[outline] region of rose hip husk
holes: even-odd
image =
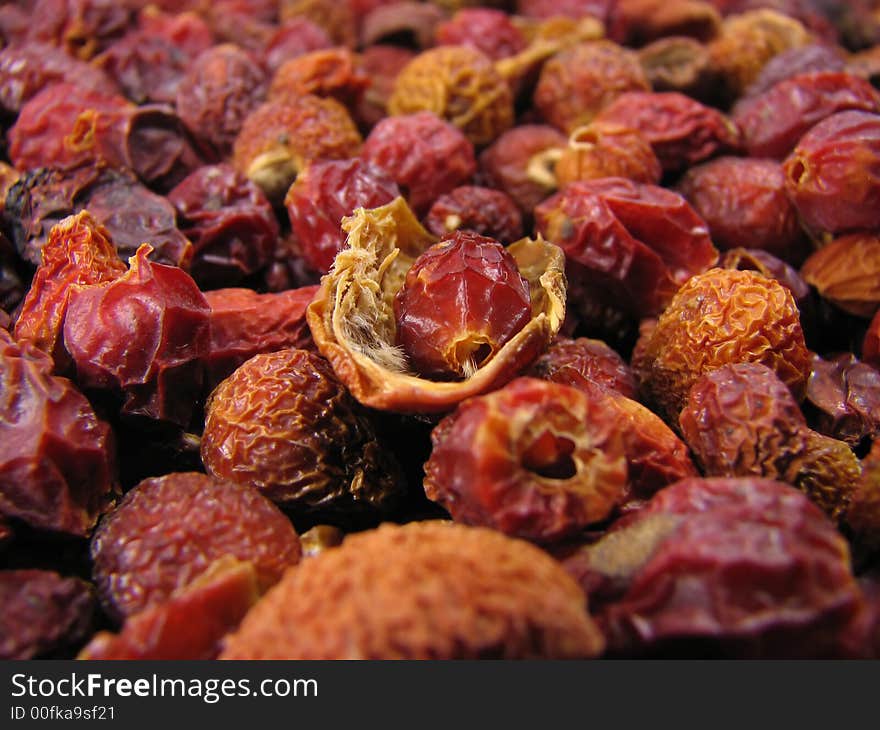
[[[442,380],[468,378],[496,354],[502,346],[522,329],[532,316],[529,285],[519,272],[515,261],[496,240],[469,231],[455,231],[422,254],[408,271],[403,285],[394,300],[398,344],[404,349],[410,367],[424,377]]]
[[[193,472],[181,472],[144,480],[132,489],[95,532],[91,545],[94,579],[103,605],[113,618],[119,620],[166,601],[177,591],[199,577],[218,559],[228,556],[254,564],[259,589],[263,592],[273,585],[287,568],[300,560],[300,548],[297,534],[289,521],[272,503],[252,489]]]
[[[357,207],[374,208],[390,202],[401,193],[393,178],[382,169],[359,158],[343,160],[311,162],[300,174],[287,192],[284,202],[300,254],[313,269],[322,274],[330,270],[336,255],[345,243],[345,234],[340,226],[342,218],[351,215]]]

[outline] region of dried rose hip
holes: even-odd
[[[73,58],[56,47],[39,43],[29,43],[21,45],[12,45],[0,50],[0,108],[12,114],[17,114],[25,103],[44,88],[58,82],[75,83],[79,86],[107,95],[117,94],[119,90],[113,80],[102,71],[90,64]]]
[[[277,581],[286,569],[301,558],[297,534],[287,518],[270,502],[255,490],[193,472],[181,472],[144,480],[127,493],[116,509],[101,522],[92,539],[93,576],[103,605],[113,618],[119,619],[136,614],[148,607],[165,602],[177,591],[204,573],[218,559],[229,556],[254,565],[259,589],[264,592]]]
[[[25,103],[15,124],[9,131],[9,155],[16,167],[22,170],[43,167],[70,168],[85,164],[104,165],[121,170],[132,170],[144,183],[165,188],[172,186],[201,162],[189,142],[180,119],[167,107],[159,105],[134,106],[120,96],[107,95],[68,83],[59,83],[45,88]]]
[[[838,237],[809,256],[801,268],[801,274],[805,281],[816,289],[820,295],[844,311],[865,318],[873,317],[880,307],[880,236],[870,233],[856,233]]]
[[[776,160],[732,157],[720,157],[689,169],[676,187],[706,222],[715,245],[722,250],[740,247],[764,250],[796,264],[800,263],[808,251],[808,241],[800,226],[796,211],[786,193],[784,171]]]
[[[730,15],[723,20],[719,36],[708,44],[711,63],[724,89],[724,95],[730,100],[740,96],[758,76],[765,64],[778,54],[791,49],[811,43],[814,39],[804,26],[797,20],[768,8],[762,8],[739,14]]]
[[[235,284],[266,266],[272,257],[280,235],[280,228],[273,209],[260,188],[228,165],[222,164],[199,168],[169,192],[168,199],[178,212],[180,230],[193,244],[193,255],[190,272],[197,283],[203,288],[213,288]]]
[[[863,360],[874,367],[880,369],[880,310],[872,319],[864,335],[861,351]]]
[[[544,64],[534,95],[534,104],[545,120],[559,129],[569,133],[578,127],[589,123],[606,106],[622,93],[633,91],[648,91],[650,87],[635,52],[613,43],[603,40],[578,44],[555,55]]]
[[[363,13],[363,18],[360,29],[360,44],[367,47],[382,42],[402,44],[415,49],[424,49],[434,45],[434,39],[437,26],[447,18],[447,13],[436,4],[407,0],[378,0],[374,3],[368,0],[368,4],[375,5]]]
[[[201,360],[210,352],[209,306],[192,278],[179,268],[151,262],[147,257],[151,247],[145,243],[129,261],[129,271],[110,283],[74,287],[70,294],[64,329],[64,344],[76,364],[78,382],[84,387],[120,392],[124,397],[123,413],[188,425],[195,406],[195,395],[201,387],[203,366]]]
[[[709,41],[718,34],[721,24],[721,15],[711,3],[697,0],[618,0],[615,9],[620,24],[624,29],[627,45],[641,46],[650,41],[667,36],[692,37],[701,41]]]
[[[392,177],[382,169],[359,158],[343,160],[311,162],[298,176],[287,192],[284,201],[301,256],[313,269],[323,274],[330,270],[336,255],[345,244],[345,234],[340,226],[342,218],[352,214],[358,207],[373,208],[390,202],[401,193]]]
[[[566,561],[566,567],[578,578],[608,639],[612,656],[655,655],[693,653],[704,656],[739,657],[819,657],[836,655],[842,638],[861,603],[861,593],[850,569],[848,544],[816,506],[790,486],[763,478],[690,478],[661,490],[642,511]]]
[[[29,659],[61,654],[67,649],[73,648],[87,637],[92,628],[95,599],[89,584],[76,578],[66,578],[54,572],[39,570],[2,570],[0,574],[0,604],[4,605],[0,617],[0,659],[7,660]]]
[[[77,659],[98,660],[195,660],[214,659],[219,654],[221,638],[237,627],[243,617],[259,598],[257,576],[252,564],[227,557],[215,562],[202,574],[176,591],[163,602],[148,606],[127,618],[119,634],[99,631],[79,654]]]
[[[125,273],[126,267],[119,258],[106,229],[99,225],[88,212],[82,212],[62,221],[51,229],[48,240],[42,251],[42,259],[23,304],[15,326],[15,338],[20,341],[27,340],[51,356],[55,365],[56,372],[64,370],[71,362],[63,346],[62,330],[73,285],[87,285],[113,281]]]
[[[207,49],[192,62],[187,73],[180,83],[176,97],[176,105],[180,118],[208,155],[216,159],[227,158],[246,118],[265,99],[267,83],[266,73],[253,56],[238,46],[231,44],[221,44]]]
[[[388,103],[389,114],[400,116],[424,111],[431,112],[455,126],[475,145],[487,145],[500,134],[513,126],[514,116],[512,92],[507,82],[494,67],[490,59],[479,51],[465,46],[442,46],[420,53],[400,72],[395,81],[394,91]]]
[[[131,20],[132,9],[125,4],[107,0],[35,0],[32,10],[33,18],[40,18],[40,22],[30,24],[29,37],[34,40],[51,42],[65,49],[70,55],[87,60],[123,34]]]
[[[455,231],[427,250],[414,262],[394,300],[398,344],[404,349],[410,367],[424,377],[443,380],[469,377],[524,327],[532,315],[528,282],[521,275],[513,258],[498,241],[469,231]]]
[[[814,354],[806,390],[805,409],[811,426],[821,433],[846,442],[852,447],[858,447],[866,438],[874,438],[880,431],[880,372],[873,367],[859,360],[850,352],[826,360]]]
[[[268,93],[270,100],[280,100],[305,94],[334,98],[352,110],[370,84],[370,79],[362,67],[359,56],[345,48],[331,48],[314,51],[286,61],[278,69],[272,78]]]
[[[361,155],[367,161],[385,171],[404,191],[410,204],[418,213],[425,212],[437,197],[468,181],[476,169],[473,145],[460,131],[431,112],[419,112],[411,115],[387,117],[377,124],[367,137]]]
[[[367,130],[380,122],[387,114],[387,103],[391,96],[397,75],[415,57],[415,52],[409,49],[391,45],[380,45],[368,46],[361,54],[363,69],[370,79],[370,86],[364,91],[355,111],[356,120]]]
[[[234,167],[260,186],[272,203],[280,202],[299,172],[312,160],[348,158],[358,154],[362,141],[359,133],[344,106],[334,100],[305,95],[294,99],[262,104],[247,117],[235,142],[232,161]]]
[[[764,65],[755,81],[750,84],[743,94],[743,99],[758,96],[768,91],[779,83],[796,76],[818,72],[843,72],[846,68],[847,64],[841,52],[837,47],[823,43],[812,43],[807,45],[796,47],[778,54],[772,58]]]
[[[649,141],[637,129],[612,122],[596,121],[574,130],[570,135],[567,148],[563,151],[554,168],[557,184],[561,187],[572,182],[608,177],[628,178],[640,183],[659,184],[662,174],[661,165]]]
[[[458,10],[451,19],[438,25],[435,32],[435,42],[439,45],[466,45],[477,49],[494,61],[515,55],[526,49],[527,41],[522,32],[512,21],[509,15],[503,11],[490,8],[478,7]]]
[[[319,26],[303,17],[292,17],[280,25],[266,42],[262,50],[261,59],[263,65],[273,74],[286,61],[306,53],[331,47],[333,44],[326,32]]]
[[[389,204],[370,210],[360,209],[342,223],[348,234],[347,248],[340,253],[332,270],[322,280],[319,292],[307,311],[307,319],[318,349],[331,363],[337,375],[361,403],[378,409],[412,413],[446,412],[463,399],[498,387],[512,378],[536,358],[560,329],[565,310],[564,256],[559,248],[541,239],[522,239],[505,248],[528,284],[532,315],[524,327],[475,373],[464,380],[437,382],[407,372],[405,359],[396,341],[397,323],[393,302],[415,260],[436,240],[422,228],[401,197]]]
[[[559,658],[590,658],[602,652],[603,641],[584,608],[583,595],[555,560],[536,548],[493,531],[437,522],[419,522],[401,526],[389,525],[347,538],[341,546],[305,561],[294,570],[247,615],[240,628],[226,639],[222,659],[345,659]]]
[[[698,379],[691,388],[679,419],[682,434],[707,476],[759,476],[786,482],[800,488],[833,518],[838,518],[846,509],[860,473],[857,458],[844,443],[820,436],[808,428],[806,421],[788,387],[766,366],[756,363],[736,363],[721,366]]]
[[[511,198],[500,190],[476,186],[461,186],[438,198],[431,207],[425,219],[425,224],[428,230],[440,237],[458,230],[467,230],[493,238],[505,244],[514,242],[522,237],[523,233],[522,217],[518,208]]]
[[[551,164],[549,170],[546,161],[549,152],[554,164],[560,153],[567,146],[566,137],[553,127],[542,125],[520,125],[504,133],[481,153],[479,160],[481,174],[490,185],[507,193],[517,204],[525,215],[531,215],[532,209],[555,190],[556,181]]]
[[[279,17],[282,22],[286,22],[296,18],[303,18],[313,23],[324,30],[335,44],[352,48],[356,45],[357,35],[357,20],[352,3],[335,0],[281,0],[278,4]]]
[[[174,104],[179,86],[193,60],[212,45],[214,39],[205,21],[193,12],[187,12],[172,16],[162,13],[149,5],[140,15],[138,25],[93,60],[93,65],[102,69],[116,82],[127,98],[136,103],[152,102]]]
[[[612,427],[618,422],[607,419],[602,400],[590,398],[582,391],[567,386],[524,377],[495,392],[467,400],[441,422],[432,433],[433,450],[425,468],[425,495],[448,509],[456,521],[490,527],[510,535],[540,542],[555,542],[607,517],[623,495],[627,481],[627,464],[621,433]]]
[[[390,501],[401,486],[393,463],[377,441],[373,427],[321,356],[303,350],[288,349],[258,355],[248,360],[214,390],[208,402],[201,451],[205,468],[214,476],[254,488],[276,502],[303,510],[345,510],[382,507]]]
[[[862,477],[857,485],[844,518],[846,525],[854,534],[859,544],[865,545],[869,551],[875,552],[880,546],[880,440],[874,440],[869,453],[862,461]]]
[[[51,375],[52,362],[46,354],[25,343],[19,346],[5,330],[0,330],[0,511],[4,516],[17,518],[34,527],[81,536],[87,535],[116,494],[113,438],[109,426],[97,418],[90,404],[69,380]]]
[[[658,92],[679,92],[703,101],[711,98],[712,85],[712,77],[708,52],[704,44],[691,38],[679,36],[672,36],[659,39],[643,47],[638,50],[639,60],[652,89]]]
[[[637,385],[632,371],[621,356],[601,340],[582,338],[573,339],[558,337],[547,350],[529,369],[528,374],[545,380],[575,387],[582,386],[585,381],[599,384],[617,391],[628,398],[635,399],[637,395]]]
[[[770,367],[798,399],[802,397],[810,367],[811,356],[806,347],[797,308],[790,290],[778,282],[755,272],[724,269],[711,269],[703,273],[694,275],[679,289],[652,329],[645,333],[633,354],[632,366],[645,396],[669,422],[676,423],[690,388],[700,376],[723,365],[740,362],[756,362]]]
[[[744,145],[750,156],[783,159],[789,154],[804,134],[817,123],[837,112],[848,110],[860,110],[880,113],[880,93],[867,81],[849,73],[837,72],[815,72],[796,76],[780,82],[763,93],[740,101],[733,109],[732,118],[742,132]]]
[[[305,318],[305,310],[317,292],[318,286],[310,286],[274,293],[260,294],[250,289],[221,289],[205,292],[205,298],[210,306],[211,352],[205,358],[207,388],[212,389],[247,360],[257,354],[271,352],[287,348],[315,349]]]
[[[536,228],[541,234],[561,247],[566,254],[567,274],[572,281],[582,282],[586,289],[597,288],[618,307],[641,317],[659,313],[670,300],[678,287],[692,275],[705,270],[717,262],[717,251],[712,244],[706,225],[681,195],[656,186],[639,184],[622,178],[605,178],[570,184],[535,208]],[[579,307],[577,301],[572,301],[573,308]]]
[[[615,123],[635,129],[650,143],[665,172],[679,172],[720,152],[736,151],[739,147],[739,133],[735,124],[719,111],[677,92],[654,93],[648,92],[629,92],[619,96],[604,108],[597,116],[597,122]]]

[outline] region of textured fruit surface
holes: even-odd
[[[536,548],[489,530],[434,522],[396,526],[389,525],[347,538],[342,545],[303,562],[253,608],[238,630],[227,638],[221,659],[361,659],[590,658],[602,652],[603,640],[584,609],[584,596],[556,562]]]
[[[274,501],[303,509],[339,510],[379,506],[394,497],[400,486],[393,462],[377,442],[373,427],[321,356],[303,350],[286,349],[250,358],[214,390],[208,402],[201,452],[206,469],[216,477],[254,488]]]
[[[285,569],[299,560],[300,548],[297,535],[287,518],[271,503],[253,489],[215,480],[202,474],[192,472],[171,474],[145,480],[131,490],[95,532],[91,546],[94,577],[102,603],[112,616],[119,619],[136,614],[152,605],[164,603],[177,590],[189,584],[206,571],[214,561],[228,555],[253,564],[259,588],[264,591],[277,581]]]

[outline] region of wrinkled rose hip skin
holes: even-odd
[[[802,398],[810,366],[810,355],[806,347],[798,310],[790,290],[777,281],[751,271],[712,269],[689,279],[675,295],[654,326],[642,335],[633,354],[632,365],[643,394],[669,422],[675,424],[691,385],[703,374],[728,363],[756,362],[769,366],[798,398]]]
[[[860,606],[861,593],[850,570],[848,544],[818,508],[794,488],[768,479],[690,478],[661,490],[643,510],[567,561],[566,565],[588,594],[591,607],[608,640],[611,656],[661,655],[748,658],[841,656],[841,640]]]
[[[146,479],[129,491],[116,509],[102,521],[92,540],[93,575],[102,603],[111,616],[119,620],[169,599],[174,592],[190,583],[208,569],[215,560],[228,556],[254,564],[259,590],[265,591],[278,580],[285,569],[300,559],[300,548],[297,534],[287,518],[268,500],[251,488],[213,479],[203,474],[188,472]]]
[[[250,358],[214,390],[209,400],[201,449],[203,462],[210,475],[256,489],[277,503],[305,512],[322,509],[329,512],[384,507],[401,487],[396,467],[378,443],[372,426],[339,381],[326,361],[318,355],[301,350],[287,349]]]
[[[89,534],[100,514],[106,510],[116,493],[115,456],[113,437],[108,425],[98,419],[88,401],[68,379],[51,375],[52,362],[46,354],[26,343],[18,345],[5,330],[0,329],[0,514],[19,519],[34,527],[80,536]]]
[[[390,202],[401,193],[392,177],[380,168],[359,158],[345,160],[311,162],[300,174],[287,192],[284,201],[299,251],[311,268],[320,273],[327,273],[332,265],[336,255],[345,243],[345,234],[340,225],[342,218],[352,214],[357,207],[374,208]]]
[[[515,261],[497,241],[471,232],[457,231],[427,250],[414,262],[394,300],[398,344],[402,346],[411,368],[424,377],[439,379],[468,378],[531,320],[532,312],[528,283],[519,272]]]
[[[467,185],[459,187],[435,200],[425,219],[425,226],[432,233],[440,237],[458,230],[468,230],[494,239],[504,244],[508,244],[520,239],[523,234],[522,216],[512,199],[502,191],[485,187]]]
[[[110,283],[73,287],[64,326],[64,344],[75,363],[78,382],[84,387],[120,393],[124,396],[123,413],[168,421],[183,426],[188,425],[195,406],[193,394],[199,392],[203,376],[202,358],[210,352],[209,305],[191,277],[178,268],[151,262],[147,257],[151,248],[145,243],[129,261],[130,271]]]
[[[448,509],[456,521],[490,527],[508,534],[540,542],[553,542],[606,518],[623,494],[627,479],[627,463],[617,421],[605,418],[601,401],[568,386],[527,378],[514,380],[499,391],[465,401],[432,432],[433,451],[425,467],[425,489],[427,496]]]
[[[790,391],[771,369],[758,363],[736,363],[722,366],[703,375],[691,388],[679,419],[682,435],[708,476],[759,476],[786,482],[801,489],[834,520],[845,512],[861,473],[857,458],[844,442],[823,436],[811,430]]]
[[[247,615],[240,628],[227,638],[221,659],[455,659],[478,658],[588,658],[600,655],[605,642],[584,608],[583,594],[555,560],[531,545],[490,530],[438,522],[423,521],[400,526],[389,524],[348,538],[339,546],[302,562]]]
[[[784,162],[786,189],[804,224],[817,236],[849,232],[858,229],[874,229],[880,227],[880,114],[861,111],[844,111],[832,115],[817,124],[802,137],[793,151]]]
[[[858,317],[872,318],[880,306],[880,234],[861,232],[840,236],[811,254],[801,267],[801,275],[822,297],[841,309]]]

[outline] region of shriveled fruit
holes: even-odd
[[[603,341],[586,338],[573,339],[561,337],[557,337],[544,354],[535,361],[528,371],[530,375],[561,384],[577,387],[585,381],[593,382],[613,389],[630,398],[637,398],[637,385],[633,373],[623,358]]]
[[[204,465],[210,474],[255,489],[277,502],[303,511],[322,510],[329,512],[387,507],[402,486],[392,458],[377,441],[373,427],[321,356],[304,350],[286,349],[258,355],[248,360],[214,390],[208,402],[201,452]]]
[[[387,525],[346,539],[343,545],[301,563],[248,614],[238,631],[228,637],[221,659],[339,659],[568,658],[597,656],[604,642],[584,609],[583,595],[556,561],[534,547],[489,530],[434,522],[424,522],[398,526]]]
[[[644,92],[635,91],[619,95],[596,116],[596,122],[623,125],[638,131],[651,145],[665,173],[676,173],[720,153],[737,151],[740,146],[740,134],[735,123],[718,110],[677,92]]]
[[[388,103],[389,114],[402,115],[425,111],[430,111],[454,125],[475,145],[489,144],[500,134],[514,125],[513,97],[509,85],[483,53],[467,46],[442,46],[420,53],[396,77],[393,93]]]
[[[668,303],[679,286],[694,274],[704,271],[717,262],[717,253],[704,222],[681,195],[658,186],[641,184],[622,178],[602,178],[594,180],[572,183],[540,204],[535,210],[536,228],[543,236],[561,246],[567,258],[566,272],[570,280],[602,295],[617,307],[640,317],[656,314]],[[577,309],[578,304],[575,298],[572,308]]]
[[[434,201],[425,219],[425,227],[437,236],[443,236],[458,230],[467,230],[496,239],[502,243],[511,243],[521,238],[523,234],[522,216],[512,199],[502,191],[491,188],[467,185],[458,187]]]
[[[263,268],[271,259],[280,235],[279,225],[271,205],[259,187],[227,164],[200,167],[169,192],[168,198],[178,211],[180,231],[193,243],[193,258],[189,269],[193,277],[203,288],[234,285]]]
[[[786,180],[786,189],[805,226],[817,236],[842,233],[863,229],[880,228],[880,174],[877,169],[880,158],[880,114],[861,111],[843,111],[829,116],[810,129],[800,140],[783,164]]]
[[[806,348],[798,310],[790,290],[778,282],[755,272],[723,269],[712,269],[689,279],[679,290],[652,328],[637,346],[631,363],[643,393],[669,422],[676,423],[690,387],[701,375],[726,364],[741,362],[756,362],[769,366],[798,399],[802,398],[810,366],[810,354]]]
[[[568,569],[578,578],[607,637],[612,656],[690,655],[708,657],[833,657],[841,651],[841,641],[861,602],[861,593],[851,571],[848,544],[816,506],[791,486],[761,478],[690,478],[661,490],[642,511],[566,561]]]
[[[71,361],[63,347],[62,330],[72,286],[95,284],[114,280],[125,273],[125,268],[110,240],[108,231],[97,223],[87,211],[65,219],[51,229],[47,243],[42,247],[42,260],[22,305],[15,327],[15,339],[29,341],[52,357],[56,371],[62,371]]]
[[[253,564],[260,590],[265,591],[277,581],[285,570],[300,559],[300,547],[296,532],[286,517],[269,501],[253,489],[192,472],[183,472],[144,480],[131,490],[95,532],[91,546],[94,579],[103,605],[113,618],[121,619],[168,600],[174,592],[190,584],[219,559],[228,556]]]
[[[721,366],[698,379],[690,390],[679,420],[683,436],[708,476],[758,476],[786,482],[801,489],[834,519],[838,519],[846,510],[860,476],[859,461],[845,443],[819,434],[808,428],[806,421],[790,391],[771,369],[756,363],[735,363]]]
[[[323,278],[320,291],[307,311],[307,319],[319,351],[330,361],[337,375],[360,402],[375,408],[405,412],[440,412],[453,408],[460,400],[505,384],[542,352],[563,323],[565,300],[562,250],[542,240],[523,239],[506,247],[530,288],[531,319],[470,377],[460,381],[434,382],[407,372],[406,363],[395,343],[397,326],[393,303],[411,265],[435,240],[419,224],[400,197],[388,205],[367,211],[360,210],[342,223],[348,235],[348,247],[339,254],[332,272]]]
[[[435,32],[435,42],[439,45],[468,45],[478,50],[494,61],[514,55],[524,50],[527,44],[524,34],[515,24],[507,13],[493,8],[480,7],[459,9],[450,19],[438,25]]]
[[[314,345],[305,318],[305,310],[317,292],[318,286],[310,286],[274,293],[260,294],[251,289],[239,288],[212,290],[204,294],[210,308],[211,351],[204,359],[206,367],[206,390],[212,389],[243,363],[255,355],[287,348],[313,349]]]
[[[631,91],[647,91],[650,87],[635,52],[606,40],[578,44],[560,52],[544,64],[533,97],[535,106],[547,122],[567,133],[593,120],[599,112],[621,94]]]
[[[64,327],[64,344],[76,366],[78,382],[84,387],[108,390],[124,396],[123,412],[171,422],[187,426],[195,406],[192,394],[201,387],[203,371],[202,358],[210,351],[209,306],[191,277],[178,268],[152,262],[147,257],[152,247],[145,243],[129,261],[130,270],[110,283],[75,286],[71,292]]]
[[[90,532],[98,518],[109,506],[116,494],[115,455],[113,437],[108,425],[97,418],[89,402],[68,379],[51,375],[52,362],[46,354],[27,343],[17,344],[5,330],[0,329],[0,513],[8,517],[14,517],[34,527],[82,536]]]
[[[419,256],[407,272],[405,280],[394,301],[398,343],[406,354],[409,366],[422,376],[442,380],[469,377],[522,329],[532,316],[528,282],[522,277],[512,256],[495,240],[469,231],[457,231],[448,235]]]
[[[362,151],[362,158],[386,172],[400,186],[412,207],[419,213],[424,213],[437,197],[468,181],[477,169],[473,145],[457,128],[430,112],[424,111],[402,116],[390,116],[379,122],[368,135]]]
[[[300,253],[308,264],[316,271],[322,274],[330,270],[336,255],[345,243],[345,234],[341,227],[342,218],[352,214],[357,207],[373,208],[388,203],[400,194],[393,177],[377,166],[358,158],[353,159],[311,162],[302,172],[287,192],[284,201]]]
[[[350,109],[354,108],[370,83],[370,79],[362,67],[360,57],[348,49],[339,47],[313,51],[290,59],[282,64],[275,73],[269,87],[269,100],[276,100],[307,94],[313,94],[320,97],[332,97]]]
[[[246,117],[233,146],[232,165],[260,186],[272,202],[280,202],[299,172],[312,160],[348,158],[358,153],[362,142],[361,137],[345,107],[335,100],[308,95],[262,104]]]
[[[128,617],[119,633],[98,632],[76,658],[83,660],[200,660],[217,658],[222,638],[237,626],[246,613],[259,599],[258,577],[253,565],[227,556],[212,563],[201,575],[176,590],[164,601],[148,606]]]
[[[801,268],[801,274],[806,282],[815,288],[821,296],[848,313],[865,318],[872,318],[880,306],[880,235],[866,232],[840,236],[810,255]]]
[[[620,499],[627,483],[627,466],[621,433],[613,428],[615,421],[606,418],[600,402],[573,388],[535,379],[517,379],[498,391],[466,401],[440,423],[432,433],[433,450],[425,468],[425,491],[428,497],[444,506],[458,522],[491,527],[510,535],[540,542],[554,542],[606,518]]]
[[[656,184],[660,182],[662,171],[659,161],[647,139],[634,128],[616,123],[596,121],[574,130],[569,138],[568,146],[562,152],[554,168],[557,184],[561,187],[571,182],[607,177],[627,178],[642,183]]]
[[[4,608],[0,615],[0,657],[4,660],[20,660],[44,657],[71,649],[86,638],[92,629],[95,603],[93,591],[88,583],[76,578],[66,578],[54,572],[39,570],[2,570],[0,574],[0,602]]]

